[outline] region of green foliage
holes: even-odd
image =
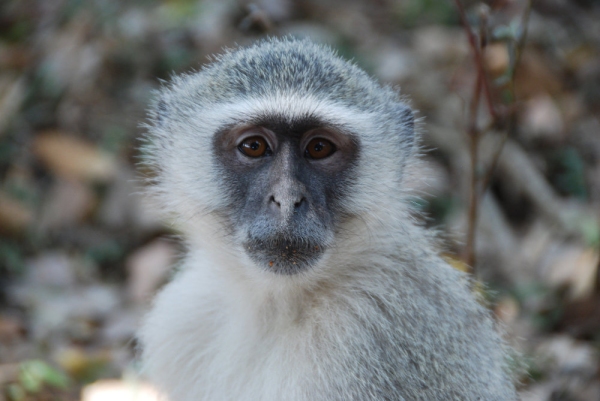
[[[112,124],[107,127],[104,131],[104,134],[99,145],[104,150],[112,154],[118,154],[126,148],[130,140],[129,131],[125,128],[121,126]]]
[[[502,25],[495,27],[492,32],[491,36],[493,40],[500,41],[515,42],[519,40],[523,33],[522,27],[520,23],[516,21],[512,21],[509,25]]]
[[[12,43],[17,43],[25,41],[31,34],[34,29],[34,25],[30,19],[28,14],[19,9],[19,0],[3,0],[0,4],[0,41],[4,41]]]
[[[401,25],[410,28],[420,25],[431,24],[452,25],[456,25],[459,21],[457,12],[454,3],[450,1],[424,0],[406,0],[408,1],[398,2],[394,11]]]
[[[530,355],[522,356],[520,363],[524,366],[525,376],[528,380],[534,382],[539,381],[543,379],[545,375],[545,368],[540,360]]]
[[[555,173],[552,178],[553,184],[561,193],[578,198],[585,201],[588,197],[585,179],[585,165],[579,152],[573,147],[569,146],[556,152],[553,158],[556,166]]]
[[[32,25],[27,21],[18,21],[9,28],[5,33],[3,37],[9,41],[18,42],[22,41],[26,39],[30,33],[32,29]]]
[[[9,400],[14,401],[19,401],[23,400],[27,397],[27,393],[26,392],[22,386],[16,383],[12,383],[7,385],[6,389],[6,393],[8,397]]]
[[[585,244],[586,245],[593,248],[600,248],[600,223],[594,216],[586,214],[582,214],[567,222],[570,229],[574,232],[578,233]]]
[[[500,76],[494,79],[494,84],[498,87],[502,87],[508,85],[514,78],[519,48],[518,50],[519,44],[522,39],[525,31],[521,20],[513,20],[507,25],[501,25],[494,28],[490,34],[490,40],[494,42],[502,42],[506,44],[509,56],[509,65],[505,72]],[[512,104],[514,101],[513,89],[504,88],[501,93],[501,97],[504,104]]]
[[[597,248],[600,247],[600,224],[595,219],[592,218],[581,221],[580,228],[583,238],[587,245]]]
[[[9,273],[15,273],[19,274],[24,272],[24,261],[23,256],[20,249],[18,245],[12,241],[0,240],[0,272],[5,271]]]
[[[166,75],[170,74],[174,71],[180,71],[192,65],[196,55],[189,49],[179,44],[175,44],[167,48],[161,57],[159,69]]]
[[[548,331],[552,329],[561,318],[564,312],[564,306],[561,297],[560,289],[551,288],[542,283],[536,282],[531,282],[518,285],[513,289],[513,294],[523,308],[526,309],[530,308],[532,324],[543,331]]]
[[[6,140],[2,141],[0,141],[0,165],[7,164],[12,158],[15,153],[16,148],[14,142]]]
[[[174,26],[178,26],[182,23],[192,18],[200,12],[200,7],[202,6],[202,2],[198,2],[193,0],[172,0],[165,3],[166,16]]]
[[[32,182],[18,179],[8,179],[2,187],[2,190],[13,199],[30,207],[34,208],[38,206],[40,199],[39,189],[35,187]]]
[[[64,5],[62,9],[62,16],[64,20],[69,20],[75,17],[81,10],[85,5],[85,0],[68,0]]]
[[[20,364],[18,377],[16,382],[8,384],[6,388],[6,393],[10,401],[19,401],[27,399],[29,394],[36,394],[43,390],[47,386],[60,389],[67,389],[70,383],[69,378],[61,371],[51,366],[44,361],[35,359],[25,361]]]
[[[29,361],[22,362],[20,368],[19,381],[25,390],[32,393],[39,392],[45,384],[50,386],[62,389],[66,389],[69,383],[69,380],[65,374],[49,365],[45,362],[41,360],[27,360]]]
[[[116,241],[112,240],[108,240],[101,243],[93,247],[89,248],[85,254],[86,259],[89,259],[99,264],[109,263],[113,263],[118,261],[122,259],[125,252],[124,247]]]
[[[432,220],[431,226],[436,226],[444,224],[449,216],[456,210],[459,204],[458,200],[449,195],[441,195],[436,197],[416,198],[411,201],[411,203],[415,209],[422,212]]]

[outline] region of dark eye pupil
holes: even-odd
[[[325,139],[320,138],[316,138],[310,141],[305,151],[305,156],[314,159],[322,159],[328,157],[336,151],[334,144],[329,141]]]
[[[238,147],[241,152],[247,156],[256,158],[257,157],[261,157],[270,154],[270,149],[265,139],[261,137],[252,137],[244,140]]]

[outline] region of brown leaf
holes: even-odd
[[[56,175],[69,179],[106,182],[113,178],[116,173],[115,162],[111,156],[101,151],[94,145],[84,141],[78,138],[55,131],[41,133],[35,139],[33,145],[33,151],[40,160]]]
[[[561,81],[555,72],[549,66],[550,63],[540,55],[530,49],[526,49],[523,54],[515,79],[515,86],[516,94],[518,99],[528,98],[535,95],[545,93],[554,94],[558,94],[562,87]]]
[[[595,283],[594,279],[597,273],[598,263],[600,256],[597,250],[590,248],[586,248],[576,245],[564,246],[559,252],[558,251],[549,265],[545,279],[551,285],[557,287],[567,285],[569,289],[569,298],[573,300],[582,299],[587,297],[593,292]]]
[[[494,309],[494,312],[498,319],[505,324],[510,324],[514,322],[518,317],[520,312],[520,308],[518,303],[513,297],[507,296],[500,300]]]
[[[21,77],[17,78],[11,74],[8,74],[0,76],[0,137],[4,133],[7,125],[10,120],[18,111],[25,98],[26,90],[26,84],[25,79]]]
[[[551,97],[546,95],[540,95],[529,100],[526,105],[522,118],[522,134],[528,139],[549,139],[555,141],[561,140],[563,136],[565,127],[561,112],[557,105]]]
[[[484,61],[487,69],[493,77],[498,77],[505,73],[508,67],[509,67],[510,59],[507,47],[505,43],[493,43],[488,46],[485,50],[484,54]]]
[[[15,317],[10,316],[6,316],[0,315],[0,342],[5,344],[18,339],[22,337],[25,331],[24,323],[19,319]]]
[[[4,194],[0,193],[0,231],[7,233],[17,233],[21,232],[31,224],[33,220],[33,212],[22,203]]]
[[[37,225],[40,229],[44,230],[69,226],[72,226],[79,222],[83,221],[92,211],[96,203],[95,195],[89,186],[77,181],[70,180],[59,179],[53,185],[41,210],[41,213]]]
[[[579,338],[593,339],[600,331],[600,293],[595,296],[579,300],[566,305],[561,321],[557,324],[557,329],[561,330],[565,330],[573,336]]]
[[[158,239],[137,250],[127,259],[126,264],[129,275],[128,280],[128,292],[130,299],[137,303],[142,303],[148,301],[160,284],[164,282],[175,259],[176,249],[174,244],[163,239]]]

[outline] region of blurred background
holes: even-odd
[[[525,366],[520,385],[523,400],[600,401],[600,0],[494,0],[490,1],[376,0],[168,0],[1,0],[0,5],[0,401],[156,399],[150,389],[132,379],[136,374],[134,331],[154,292],[167,280],[182,249],[175,237],[177,228],[159,219],[153,206],[143,198],[135,167],[145,110],[160,82],[173,74],[196,69],[224,47],[247,44],[267,35],[297,35],[330,45],[381,80],[398,86],[419,112],[424,155],[422,165],[412,170],[408,184],[415,192],[414,204],[425,224],[439,231],[448,261],[463,271],[470,265],[483,284],[474,289],[484,295]]]

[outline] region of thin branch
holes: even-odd
[[[511,80],[514,86],[514,84],[516,73],[516,69],[520,61],[528,33],[529,20],[532,8],[532,0],[528,0],[524,12],[522,19],[521,26],[523,27],[523,31],[519,38],[518,45],[517,43],[515,58]]]
[[[455,0],[456,5],[459,12],[460,19],[467,36],[470,46],[472,50],[476,67],[479,73],[483,75],[483,89],[485,96],[487,106],[490,114],[494,120],[499,116],[494,106],[491,88],[486,74],[481,49],[475,35],[469,25],[463,4],[460,0]]]
[[[509,136],[516,131],[516,107],[515,82],[516,70],[521,58],[528,29],[528,24],[532,0],[528,1],[522,20],[523,32],[518,39],[515,51],[515,56],[510,72],[510,89],[512,96],[510,107],[495,106],[490,83],[483,61],[483,50],[486,44],[487,22],[487,15],[482,11],[479,27],[479,41],[468,23],[464,7],[461,0],[455,0],[462,24],[467,36],[472,51],[477,74],[469,110],[468,130],[471,167],[467,236],[462,260],[471,268],[472,275],[476,275],[476,257],[475,252],[476,230],[479,211],[479,200],[488,188],[505,144]],[[478,175],[479,153],[479,144],[482,137],[489,129],[501,125],[508,117],[508,126],[503,135],[500,143],[495,150],[491,159],[491,163],[482,178]],[[477,119],[482,92],[491,118],[488,126],[483,129],[477,128]]]
[[[515,85],[516,75],[517,71],[525,44],[528,32],[529,19],[532,7],[532,0],[528,0],[521,22],[523,31],[518,40],[516,47],[514,63],[511,67],[510,89],[512,96],[512,103],[502,115],[506,118],[508,115],[508,126],[503,135],[495,153],[494,154],[482,181],[480,197],[482,196],[488,188],[498,163],[502,151],[509,136],[514,136],[516,129],[516,107],[517,103]],[[498,121],[492,120],[492,124]]]
[[[469,136],[471,169],[471,177],[469,197],[468,224],[466,241],[463,258],[465,262],[470,268],[473,275],[476,273],[475,268],[475,236],[479,209],[478,200],[479,200],[477,167],[478,163],[478,149],[480,134],[476,125],[477,113],[479,104],[483,78],[481,74],[478,74],[476,80],[474,91],[470,106],[469,123],[468,132]]]
[[[463,259],[470,268],[473,275],[476,276],[476,254],[475,252],[476,232],[479,210],[478,172],[479,156],[479,142],[481,137],[481,133],[477,126],[477,119],[481,98],[482,91],[488,83],[483,67],[483,63],[478,64],[477,73],[474,90],[469,109],[469,121],[468,125],[469,147],[471,166],[471,179],[469,189],[469,199],[468,220],[466,242],[464,250]],[[485,39],[486,35],[487,19],[482,17],[479,28],[480,32],[478,43],[469,26],[465,25],[473,50],[476,55],[475,59],[481,61],[481,49],[486,43]],[[461,10],[461,14],[464,18],[464,10]],[[492,104],[488,102],[488,109]],[[462,21],[466,24],[466,18]]]
[[[596,278],[595,287],[596,293],[600,293],[600,259],[598,259],[598,262],[596,270]]]

